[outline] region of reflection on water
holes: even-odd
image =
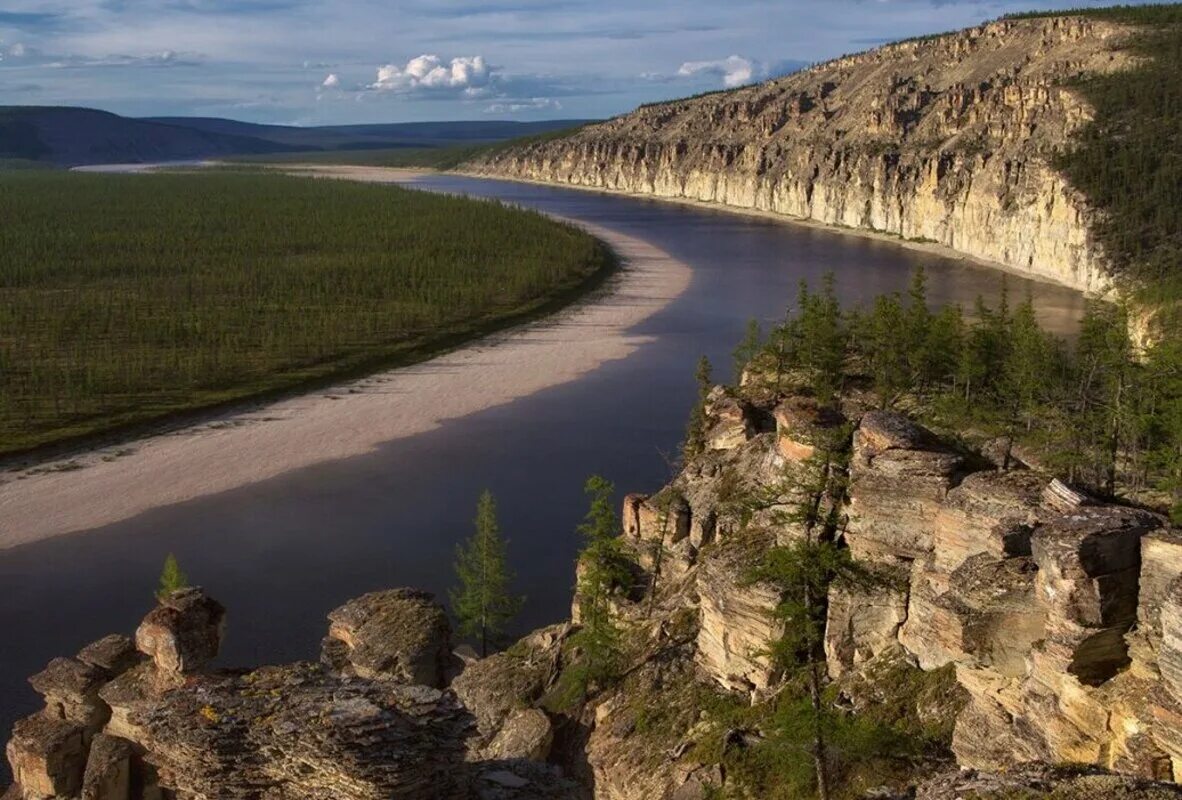
[[[577,524],[586,506],[580,489],[588,473],[602,473],[623,490],[653,490],[668,478],[665,454],[675,451],[694,392],[692,366],[702,353],[711,358],[721,379],[730,371],[730,353],[751,316],[769,322],[781,317],[802,278],[815,282],[831,270],[844,303],[861,303],[882,292],[905,289],[914,266],[926,267],[933,302],[971,304],[978,295],[996,299],[1005,279],[1012,295],[1032,294],[1044,326],[1068,333],[1083,311],[1083,299],[1075,292],[882,242],[810,228],[662,203],[570,190],[451,177],[433,177],[422,182],[429,188],[494,197],[602,225],[649,241],[692,266],[695,279],[686,293],[638,327],[653,343],[580,379],[347,460],[303,469],[248,487],[151,512],[125,522],[0,553],[0,627],[6,639],[0,651],[0,737],[38,701],[24,680],[53,656],[68,654],[101,634],[131,630],[149,606],[163,555],[175,551],[187,573],[230,608],[224,661],[236,663],[315,658],[328,611],[347,598],[380,587],[415,585],[443,594],[450,581],[454,543],[469,535],[476,497],[486,487],[496,494],[521,592],[529,597],[519,626],[532,627],[565,617],[571,596]]]

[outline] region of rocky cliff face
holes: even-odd
[[[1128,61],[1118,48],[1126,31],[1110,22],[1064,17],[996,22],[954,34],[896,44],[830,62],[757,86],[643,107],[628,115],[581,129],[573,135],[495,153],[466,167],[478,173],[728,205],[942,244],[961,252],[1087,291],[1103,291],[1110,283],[1102,255],[1088,236],[1089,208],[1049,162],[1091,112],[1069,85],[1072,79],[1094,72],[1121,69]]]
[[[319,661],[235,671],[209,668],[224,635],[226,611],[197,589],[165,597],[130,637],[112,635],[52,662],[30,682],[45,698],[45,709],[17,724],[6,751],[17,781],[5,800],[293,799],[464,798],[696,798],[753,795],[747,768],[777,732],[774,710],[793,685],[768,657],[768,645],[782,634],[776,589],[751,577],[770,549],[798,541],[806,533],[795,510],[808,498],[818,451],[836,446],[848,452],[838,493],[821,501],[837,524],[837,542],[882,579],[856,589],[833,586],[826,603],[827,703],[844,719],[878,719],[889,709],[891,735],[925,737],[923,752],[877,758],[842,772],[839,796],[952,797],[1165,798],[1182,796],[1182,653],[1182,535],[1153,513],[1089,499],[1038,470],[1011,462],[1004,471],[989,460],[990,445],[975,449],[855,395],[828,409],[805,397],[780,395],[751,373],[742,387],[711,391],[706,404],[705,450],[654,495],[625,497],[619,541],[632,575],[613,600],[626,639],[619,678],[570,703],[563,688],[582,657],[575,622],[534,631],[505,651],[481,660],[453,653],[447,616],[429,594],[404,588],[367,594],[331,612]]]

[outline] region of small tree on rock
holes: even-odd
[[[494,642],[505,630],[506,624],[519,612],[524,599],[512,594],[509,589],[514,577],[508,566],[507,557],[507,543],[501,538],[496,513],[496,505],[492,494],[486,490],[479,497],[475,522],[476,533],[462,545],[457,546],[455,568],[460,585],[450,592],[451,603],[462,634],[480,639],[481,657],[487,657],[490,641]]]
[[[163,600],[174,592],[190,586],[187,575],[182,571],[174,554],[169,553],[165,559],[159,582],[159,587],[156,594],[158,599]]]
[[[568,674],[561,691],[565,703],[584,698],[610,683],[618,673],[623,651],[623,631],[616,617],[613,600],[616,589],[626,583],[629,577],[619,538],[619,521],[613,505],[614,485],[600,476],[591,476],[584,488],[591,499],[589,511],[579,529],[586,543],[579,556],[577,594],[580,628],[572,638],[572,644],[581,651],[581,658]]]

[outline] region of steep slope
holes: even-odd
[[[0,159],[26,159],[65,165],[103,163],[183,160],[221,155],[271,153],[291,150],[288,146],[252,137],[202,131],[171,125],[136,120],[97,110],[68,107],[0,107]]]
[[[1092,213],[1084,199],[1052,164],[1055,154],[1093,113],[1071,84],[1075,78],[1128,68],[1134,57],[1120,49],[1133,29],[1111,20],[1083,17],[1000,20],[962,32],[898,43],[858,55],[845,57],[760,85],[643,107],[631,114],[582,129],[571,136],[491,154],[468,167],[479,173],[724,204],[944,244],[959,251],[1087,291],[1103,291],[1111,284],[1104,258],[1088,228]]]

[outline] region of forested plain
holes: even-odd
[[[411,362],[470,337],[541,311],[589,286],[610,269],[612,254],[589,234],[536,213],[484,201],[436,195],[393,187],[272,175],[223,173],[111,175],[47,172],[0,172],[0,397],[0,453],[10,453],[256,395],[283,391],[388,365]]]

